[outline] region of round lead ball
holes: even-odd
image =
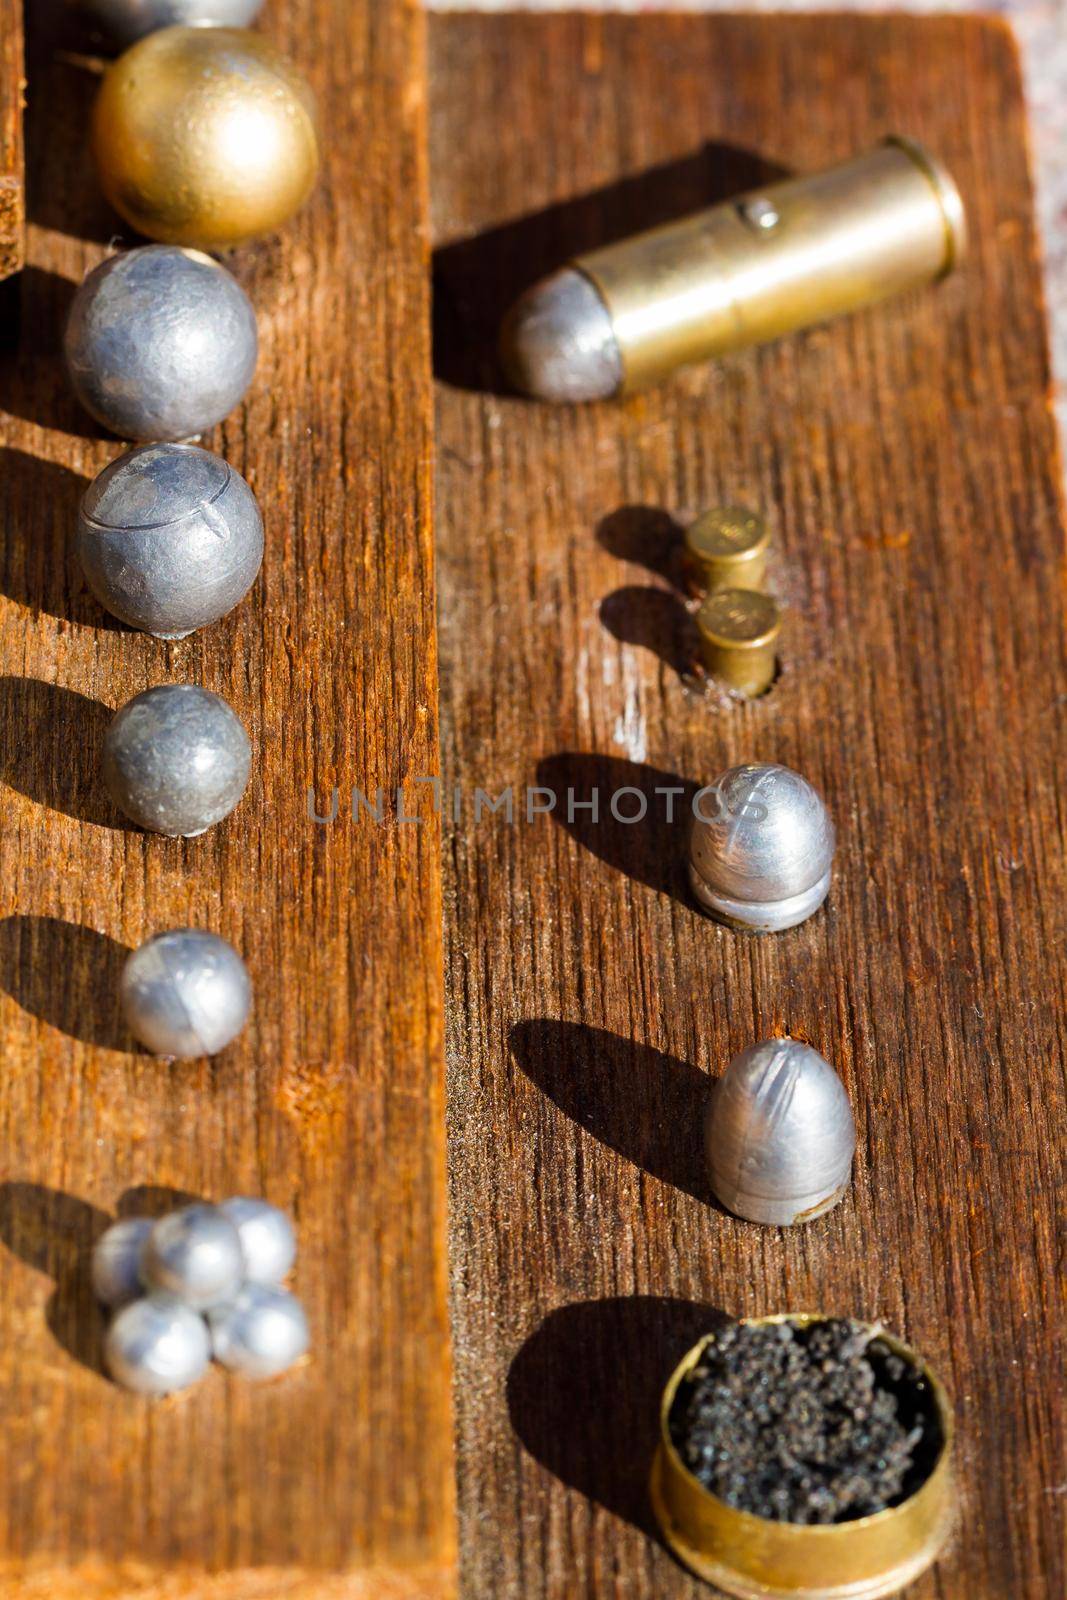
[[[287,1370],[306,1353],[309,1345],[309,1333],[306,1315],[299,1301],[284,1289],[262,1284],[247,1284],[232,1303],[212,1311],[209,1316],[213,1354],[216,1360],[229,1369],[255,1378],[270,1378]]]
[[[210,1360],[210,1340],[203,1316],[169,1295],[151,1294],[127,1305],[116,1314],[107,1331],[104,1348],[105,1362],[113,1378],[123,1387],[147,1395],[165,1395],[190,1386],[205,1374]]]
[[[196,686],[171,684],[155,687],[132,698],[116,715],[106,732],[103,748],[103,776],[108,792],[121,811],[142,827],[171,837],[195,837],[228,815],[241,800],[248,781],[251,762],[250,743],[239,719],[223,698]]]
[[[124,47],[152,32],[175,25],[245,27],[255,19],[262,7],[262,0],[88,0],[88,8],[93,17],[115,43]]]
[[[835,839],[834,828],[820,795],[802,776],[782,765],[745,764],[728,770],[695,797],[690,847],[689,877],[692,890],[701,907],[726,925],[757,932],[783,931],[802,922],[821,906],[829,890]]]
[[[237,1227],[245,1262],[246,1281],[267,1284],[279,1284],[292,1268],[296,1255],[296,1238],[291,1220],[283,1211],[260,1198],[236,1197],[222,1202],[221,1208]]]
[[[193,1059],[218,1053],[240,1033],[251,1010],[251,982],[240,956],[225,940],[203,930],[183,929],[157,934],[127,957],[120,983],[120,998],[127,1025],[139,1042],[154,1054],[168,1058]]]
[[[736,1215],[762,1224],[791,1225],[820,1216],[838,1202],[848,1184],[855,1147],[855,1128],[849,1100],[840,1078],[823,1056],[809,1046],[789,1037],[758,1042],[734,1058],[713,1090],[705,1127],[707,1160],[712,1187],[721,1204]]]
[[[125,440],[169,441],[187,439],[215,425],[240,403],[253,377],[258,351],[256,319],[249,297],[226,269],[203,253],[172,246],[150,245],[110,257],[85,279],[74,298],[65,333],[65,356],[72,383],[80,402],[98,421]]]
[[[239,1235],[233,1222],[218,1206],[194,1204],[158,1219],[152,1227],[145,1245],[141,1269],[144,1282],[152,1288],[173,1295],[186,1305],[202,1312],[232,1300],[237,1294],[244,1279],[245,1265]]]
[[[127,624],[164,639],[177,639],[225,615],[247,594],[260,569],[263,553],[263,523],[255,497],[245,480],[219,457],[191,445],[159,443],[133,449],[104,469],[87,490],[80,507],[76,539],[77,554],[91,590],[104,607]]]
[[[92,1252],[91,1275],[94,1294],[101,1304],[110,1308],[117,1308],[128,1304],[143,1294],[143,1286],[140,1274],[143,1251],[152,1227],[151,1220],[144,1218],[127,1218],[114,1223],[98,1240]]]

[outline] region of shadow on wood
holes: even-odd
[[[0,339],[0,408],[12,416],[82,438],[109,438],[108,432],[79,404],[68,378],[63,351],[64,328],[77,285],[72,279],[29,265],[3,289],[4,326]]]
[[[511,1423],[526,1449],[560,1480],[656,1538],[646,1485],[658,1434],[658,1408],[663,1387],[681,1356],[703,1335],[732,1320],[721,1310],[691,1301],[666,1297],[634,1296],[580,1302],[554,1310],[523,1345],[508,1370],[507,1399]]]
[[[207,1203],[201,1196],[185,1191],[157,1185],[138,1185],[125,1191],[116,1206],[116,1215],[121,1218],[159,1217],[192,1204]]]
[[[54,917],[15,914],[0,920],[0,986],[24,1009],[70,1037],[101,1048],[123,1051],[139,1049],[123,1023],[119,999],[121,971],[130,952],[126,946],[95,930]]]
[[[784,170],[749,150],[714,141],[679,160],[658,165],[594,191],[511,221],[480,235],[441,247],[433,257],[434,326],[434,375],[454,387],[501,394],[511,393],[498,363],[497,342],[502,317],[522,291],[579,254],[673,220],[787,175]]]
[[[537,783],[557,796],[552,816],[586,849],[623,874],[690,907],[691,902],[686,887],[685,860],[692,801],[700,786],[691,781],[648,765],[592,753],[565,752],[543,759],[537,767]],[[579,809],[596,791],[598,812]],[[612,797],[619,796],[616,808],[619,816],[612,814]],[[639,818],[642,798],[646,807],[645,816]],[[631,821],[620,821],[618,816],[635,818]]]
[[[72,547],[79,503],[89,480],[68,468],[12,448],[0,448],[0,516],[6,536],[0,544],[0,592],[29,609],[82,625],[117,632],[133,632],[102,608],[87,588]],[[33,529],[32,540],[24,536],[24,531]]]
[[[587,1132],[651,1176],[719,1209],[709,1189],[703,1153],[703,1125],[713,1080],[693,1064],[612,1032],[584,1024],[541,1018],[520,1023],[511,1030],[510,1045],[519,1067],[555,1105]]]
[[[27,98],[25,127],[27,158],[27,216],[31,223],[78,239],[102,243],[125,232],[125,225],[107,205],[98,183],[87,136],[91,111],[100,79],[100,70],[81,52],[92,45],[79,21],[77,9],[61,0],[36,0],[26,7]]]
[[[92,1292],[91,1257],[93,1246],[113,1220],[107,1213],[69,1194],[36,1183],[12,1181],[0,1185],[0,1238],[9,1249],[37,1271],[50,1275],[56,1283],[45,1314],[48,1327],[60,1345],[85,1366],[103,1376],[104,1315]]]
[[[627,505],[618,508],[600,521],[596,529],[596,540],[608,553],[628,563],[642,566],[679,588],[683,587],[682,561],[684,548],[684,530],[677,520],[661,508],[641,505]]]
[[[102,703],[71,690],[33,678],[0,677],[0,779],[30,799],[83,822],[130,831],[138,831],[113,804],[102,782],[101,767],[103,740],[114,713]]]
[[[677,594],[659,587],[634,585],[621,588],[606,596],[599,606],[599,617],[606,629],[621,643],[649,650],[683,680],[695,679],[699,648],[699,637],[693,617]]]

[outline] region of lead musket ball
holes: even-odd
[[[132,449],[103,470],[86,491],[79,514],[75,548],[90,588],[101,603],[122,621],[163,639],[177,639],[225,615],[247,594],[260,569],[263,553],[263,523],[255,497],[245,480],[221,458],[191,445],[159,443]]]
[[[217,1308],[209,1316],[214,1358],[232,1371],[256,1378],[269,1378],[284,1372],[306,1353],[310,1341],[306,1315],[300,1301],[282,1288],[261,1284],[247,1284],[230,1304]]]
[[[151,1220],[144,1218],[126,1218],[118,1221],[108,1228],[94,1246],[91,1262],[91,1275],[94,1294],[101,1304],[110,1308],[120,1308],[144,1294],[140,1273],[143,1251],[152,1226]]]
[[[192,1308],[202,1311],[233,1300],[244,1281],[245,1265],[238,1231],[232,1220],[217,1206],[198,1203],[183,1208],[159,1219],[152,1227],[145,1245],[141,1269],[145,1285],[173,1295]]]
[[[763,1224],[789,1225],[818,1217],[838,1202],[848,1184],[855,1147],[855,1127],[847,1093],[832,1066],[814,1048],[792,1038],[778,1038],[755,1044],[734,1058],[713,1091],[706,1120],[705,1144],[712,1189],[725,1207],[740,1217]]]
[[[173,837],[195,837],[231,813],[243,796],[250,772],[251,748],[240,719],[222,698],[198,686],[172,684],[157,686],[136,696],[118,711],[108,728],[103,745],[103,778],[111,798],[123,813],[144,828]]]
[[[156,1055],[189,1060],[219,1052],[235,1038],[246,1023],[251,1007],[251,982],[241,957],[224,939],[203,930],[183,929],[160,933],[132,952],[125,962],[120,984],[120,997],[127,1025],[139,1042]]]
[[[198,26],[216,26],[242,28],[254,21],[262,7],[263,0],[86,0],[89,12],[117,45],[124,47],[152,32],[175,25]]]
[[[266,1284],[279,1284],[293,1267],[296,1255],[296,1238],[291,1220],[283,1211],[261,1199],[250,1197],[236,1197],[222,1202],[221,1208],[234,1223],[239,1233],[245,1262],[245,1281]]]
[[[728,770],[696,797],[690,843],[689,879],[694,895],[704,910],[728,925],[757,932],[780,931],[798,925],[820,907],[829,891],[835,840],[834,828],[821,797],[808,781],[787,767],[773,764],[744,764]]]
[[[199,434],[220,421],[240,403],[253,377],[258,351],[256,317],[248,296],[227,269],[200,252],[173,246],[150,245],[113,256],[91,272],[75,294],[65,332],[65,357],[75,393],[91,415],[121,438],[138,441],[178,441]]]
[[[151,1294],[127,1305],[117,1313],[107,1330],[104,1347],[105,1362],[113,1378],[123,1387],[147,1395],[165,1395],[192,1385],[205,1374],[210,1360],[210,1340],[204,1317],[168,1294]]]

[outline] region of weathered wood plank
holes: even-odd
[[[0,280],[19,270],[24,259],[25,189],[23,143],[23,96],[24,84],[22,0],[0,0]]]
[[[312,204],[283,234],[233,258],[260,316],[262,363],[246,404],[206,441],[249,477],[265,510],[267,557],[254,593],[223,623],[170,647],[111,625],[83,588],[69,558],[74,507],[86,480],[117,452],[68,397],[58,359],[59,326],[73,286],[122,230],[100,201],[84,146],[93,75],[64,54],[44,17],[30,42],[30,262],[21,280],[21,345],[1,366],[0,704],[0,974],[4,1069],[0,1079],[0,1373],[0,1586],[5,1594],[442,1597],[451,1591],[454,1547],[444,1224],[440,848],[437,829],[396,823],[315,825],[306,798],[344,785],[386,789],[436,765],[436,662],[430,502],[430,388],[422,22],[407,0],[279,0],[264,19],[271,36],[308,71],[321,99],[327,163]],[[301,1249],[296,1284],[310,1311],[314,1354],[307,1367],[267,1387],[227,1381],[221,1373],[165,1405],[147,1406],[106,1382],[84,1263],[93,1238],[117,1206],[137,1207],[144,1184],[211,1196],[257,1191],[296,1211]],[[231,820],[195,842],[170,842],[125,828],[100,797],[95,758],[109,712],[134,692],[164,680],[199,682],[225,695],[248,725],[257,756],[250,792]],[[114,978],[124,951],[157,929],[189,923],[217,929],[246,955],[256,987],[255,1019],[237,1044],[214,1061],[169,1068],[131,1049],[118,1024]]]
[[[1067,960],[1064,883],[1062,529],[1022,99],[1010,35],[984,19],[445,17],[434,23],[431,140],[438,267],[438,482],[444,776],[469,805],[446,853],[452,1264],[464,1593],[482,1600],[700,1596],[651,1535],[645,1487],[659,1385],[714,1306],[734,1313],[819,1308],[885,1319],[941,1368],[959,1410],[965,1521],[952,1553],[910,1592],[924,1600],[1051,1600],[1063,1590],[1056,1522],[1064,1474],[1055,1467],[1053,1245]],[[938,289],[677,380],[624,404],[558,412],[499,396],[488,343],[509,295],[575,250],[750,185],[767,165],[810,169],[858,150],[894,129],[926,139],[960,178],[974,244],[966,272]],[[520,819],[524,785],[591,791],[637,786],[662,820],[656,785],[701,782],[743,758],[781,760],[804,771],[827,795],[841,832],[836,884],[826,911],[792,934],[757,942],[718,929],[691,908],[680,874],[681,827]],[[707,1203],[698,1132],[708,1083],[738,1048],[777,1029],[808,1036],[842,1070],[856,1109],[861,1144],[852,1192],[827,1218],[789,1234],[737,1223]],[[752,501],[774,524],[773,584],[789,605],[783,676],[770,697],[743,708],[696,695],[678,675],[679,600],[670,578],[675,521],[719,500]],[[474,785],[519,796],[517,820],[472,817]]]

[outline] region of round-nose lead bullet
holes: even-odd
[[[703,790],[694,803],[695,814],[690,839],[689,879],[694,896],[704,910],[728,926],[756,932],[777,932],[797,926],[821,906],[829,891],[835,840],[834,828],[820,795],[802,776],[781,765],[746,764],[729,769]]]
[[[563,268],[529,291],[512,308],[501,330],[500,357],[509,381],[520,393],[555,403],[593,401],[608,398],[617,392],[623,379],[621,359],[611,319],[599,292],[587,277],[573,268]]]
[[[232,1371],[259,1378],[274,1377],[294,1365],[307,1352],[309,1341],[308,1323],[303,1307],[295,1296],[274,1285],[247,1283],[233,1300],[211,1312],[209,1319],[214,1357]]]
[[[719,506],[705,511],[687,528],[685,536],[685,553],[688,576],[697,592],[709,592],[720,589],[760,589],[764,577],[770,538],[766,523],[755,513],[739,506]]]
[[[717,590],[707,596],[697,615],[703,661],[710,675],[745,696],[756,697],[768,689],[774,678],[781,621],[780,607],[773,598],[754,590],[731,588]]]
[[[758,1042],[733,1059],[715,1089],[708,1112],[705,1137],[711,1183],[717,1197],[733,1213],[753,1222],[786,1226],[816,1218],[836,1204],[848,1185],[855,1147],[854,1119],[844,1086],[831,1065],[812,1047],[788,1037]]]
[[[95,1295],[102,1305],[117,1309],[140,1297],[143,1291],[140,1275],[141,1259],[153,1224],[146,1218],[126,1218],[113,1223],[95,1244],[91,1260],[91,1277]]]

